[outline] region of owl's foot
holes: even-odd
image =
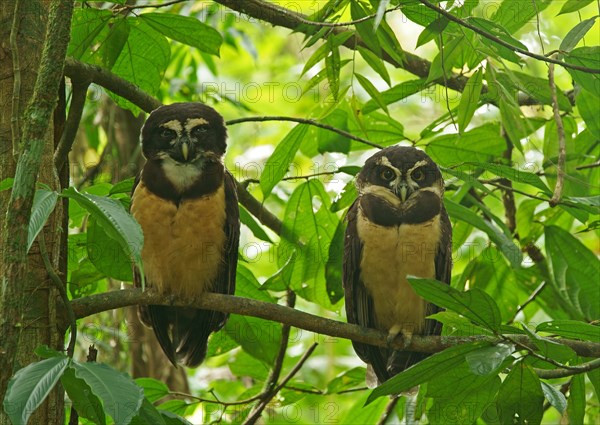
[[[398,325],[396,325],[389,329],[388,335],[386,339],[388,346],[391,346],[394,341],[399,334],[402,334],[402,348],[399,350],[403,350],[411,345],[413,333],[411,330],[403,329]]]

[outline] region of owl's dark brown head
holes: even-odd
[[[357,186],[360,193],[367,191],[369,187],[378,186],[391,192],[404,202],[416,193],[422,190],[431,191],[435,193],[441,198],[444,188],[443,178],[437,165],[426,153],[413,147],[401,146],[393,146],[381,150],[368,159],[357,178]]]
[[[159,107],[151,113],[142,129],[141,138],[143,154],[149,160],[160,158],[165,159],[169,157],[178,163],[196,163],[209,158],[221,158],[225,152],[227,134],[223,117],[212,108],[203,103],[176,103]]]

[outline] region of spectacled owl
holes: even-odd
[[[131,213],[141,226],[145,238],[141,256],[146,285],[164,295],[176,295],[191,300],[200,298],[206,292],[234,294],[240,229],[239,213],[234,179],[224,166],[223,158],[226,148],[227,133],[223,118],[212,108],[201,103],[177,103],[156,108],[148,117],[141,131],[142,149],[146,162],[134,187],[132,198]],[[204,359],[210,334],[222,329],[229,315],[216,311],[156,305],[139,306],[139,314],[143,323],[152,328],[165,354],[174,365],[178,363],[190,367],[198,366]],[[140,271],[134,272],[134,285],[141,286]]]
[[[390,342],[401,333],[407,342],[414,335],[435,335],[441,333],[441,324],[426,317],[439,311],[438,307],[420,298],[408,283],[407,276],[436,279],[450,284],[452,263],[451,254],[451,225],[443,203],[444,183],[440,170],[428,155],[413,147],[393,146],[381,150],[367,160],[357,177],[358,197],[348,211],[344,246],[343,281],[348,322],[385,331]],[[428,354],[382,348],[360,343],[353,343],[356,353],[368,366],[367,378],[374,373],[379,384],[425,358]]]

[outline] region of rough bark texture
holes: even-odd
[[[23,239],[28,223],[29,214],[14,214],[9,221],[9,213],[19,210],[25,211],[31,200],[28,196],[17,197],[9,207],[10,191],[0,192],[0,275],[2,279],[0,290],[0,363],[2,372],[0,376],[0,401],[4,398],[8,380],[15,371],[38,359],[32,351],[38,346],[44,344],[57,349],[63,349],[63,333],[57,329],[57,316],[56,291],[49,279],[40,254],[39,246],[35,242],[28,254],[24,256]],[[18,71],[13,70],[14,52],[9,42],[17,0],[3,0],[0,4],[0,112],[0,180],[15,176],[17,160],[13,155],[11,123],[14,96],[13,92],[15,76],[20,77],[17,127],[22,135],[29,134],[24,129],[26,108],[34,93],[34,89],[39,70],[49,14],[50,0],[19,0],[16,23],[18,28],[15,39],[18,47]],[[41,117],[47,127],[41,138],[35,133],[36,146],[29,151],[33,157],[41,150],[41,167],[23,168],[34,179],[57,189],[58,183],[53,164],[54,135],[51,115],[41,114],[30,108],[29,121],[41,128],[38,121]],[[63,420],[63,390],[57,390],[52,393],[47,400],[30,419],[29,423],[60,424]],[[59,208],[50,218],[43,232],[49,257],[56,268],[58,263],[62,215]],[[54,90],[55,99],[44,98],[46,110],[56,98],[57,90]],[[10,423],[2,411],[0,415],[0,424]],[[23,161],[25,167],[29,162]]]

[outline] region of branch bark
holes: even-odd
[[[320,334],[343,338],[380,347],[387,347],[418,352],[434,353],[459,344],[476,341],[501,342],[499,338],[488,336],[453,337],[447,336],[414,336],[407,347],[400,337],[388,345],[386,332],[317,316],[284,306],[236,296],[211,293],[204,294],[202,299],[192,301],[175,297],[167,299],[163,295],[150,291],[143,292],[140,288],[108,292],[81,298],[71,301],[75,317],[81,318],[111,309],[140,304],[144,305],[148,304],[182,306],[213,310],[236,314],[256,317],[292,326]],[[556,341],[572,348],[578,354],[585,357],[600,357],[600,343],[586,342],[561,338]],[[526,335],[507,335],[514,341],[533,347],[534,345]]]

